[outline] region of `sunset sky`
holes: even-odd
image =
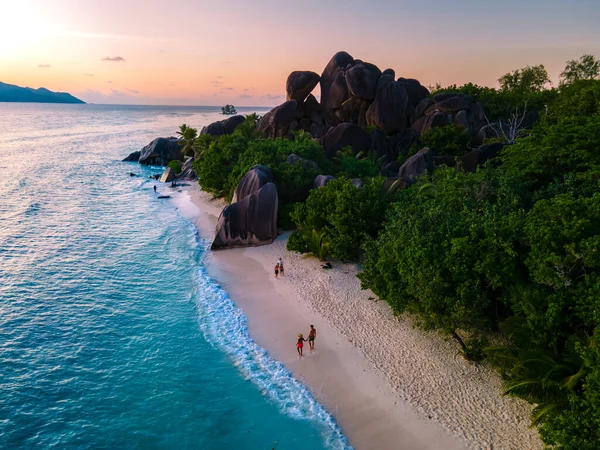
[[[339,1],[231,0],[213,1],[191,0],[0,0],[0,82],[68,92],[88,102],[129,104],[220,105],[227,103],[256,106],[279,104],[284,98],[286,77],[292,70],[312,70],[320,74],[335,51],[345,50],[355,57],[378,65],[381,69],[394,68],[397,76],[418,78],[424,85],[472,82],[493,86],[503,73],[528,65],[545,64],[555,85],[566,60],[590,53],[600,58],[600,8],[598,1],[510,0],[499,1],[473,0],[450,1],[352,0]]]

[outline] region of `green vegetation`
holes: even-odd
[[[589,54],[581,56],[579,60],[572,60],[568,61],[564,71],[560,74],[560,85],[570,85],[581,80],[592,80],[600,78],[600,61],[596,60],[594,56]]]
[[[392,197],[384,188],[382,178],[372,178],[363,186],[357,189],[349,178],[342,177],[331,181],[325,186],[311,191],[305,203],[299,203],[291,216],[293,222],[298,225],[298,230],[293,233],[288,242],[288,249],[304,253],[310,252],[322,259],[328,256],[344,260],[358,260],[361,254],[361,250],[357,243],[362,241],[367,237],[375,237],[383,221],[386,209]]]
[[[255,164],[264,164],[272,169],[280,200],[279,226],[296,229],[287,241],[289,250],[362,263],[361,284],[389,303],[396,314],[412,313],[422,327],[441,329],[457,340],[465,358],[476,361],[485,359],[496,367],[505,381],[505,394],[521,397],[536,405],[531,418],[547,445],[565,450],[600,449],[600,86],[598,61],[589,55],[567,63],[558,88],[548,88],[548,76],[543,66],[526,67],[500,77],[500,89],[472,85],[439,87],[432,93],[460,92],[483,104],[488,121],[508,120],[525,110],[539,119],[532,128],[511,138],[494,164],[487,163],[471,174],[440,166],[418,179],[413,185],[392,194],[394,186],[377,176],[383,162],[371,153],[356,154],[346,147],[328,161],[321,147],[303,132],[290,139],[266,139],[255,131],[257,117],[251,117],[231,135],[216,138],[203,135],[190,140],[196,157],[194,167],[204,190],[230,199],[241,177]],[[461,156],[469,150],[469,136],[452,126],[432,129],[419,139],[418,146],[428,146],[439,154]],[[325,187],[310,189],[317,174],[336,176]],[[351,178],[360,178],[364,185],[357,188]],[[292,163],[286,162],[292,153],[301,158]]]
[[[181,173],[182,169],[182,164],[180,161],[176,160],[173,160],[169,162],[167,166],[168,167],[172,168],[175,172],[177,174]]]
[[[469,134],[451,124],[446,126],[433,128],[429,130],[422,136],[418,139],[418,143],[411,148],[413,154],[423,147],[427,147],[442,155],[462,156],[469,151],[468,147],[470,140]]]
[[[547,71],[543,65],[539,65],[537,66],[528,66],[503,75],[498,80],[502,90],[512,92],[526,93],[539,92],[543,90],[545,86],[551,83]]]
[[[407,311],[416,314],[423,326],[443,329],[460,340],[461,333],[477,337],[490,331],[502,333],[509,345],[482,349],[490,362],[497,366],[506,381],[506,394],[519,396],[536,404],[531,423],[538,426],[546,444],[565,449],[591,449],[600,447],[600,364],[598,345],[600,334],[600,189],[600,81],[584,80],[562,87],[548,105],[548,111],[527,137],[520,138],[502,152],[500,167],[484,166],[475,173],[466,174],[439,167],[429,179],[421,178],[414,187],[399,192],[376,239],[366,240],[363,270],[359,276],[361,283],[389,302],[396,313]],[[473,356],[473,343],[461,342],[466,356]]]
[[[183,154],[186,156],[192,156],[194,153],[194,144],[197,137],[197,129],[189,127],[185,124],[182,124],[179,131],[177,133],[180,137],[180,144],[182,147]]]

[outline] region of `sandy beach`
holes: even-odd
[[[335,417],[351,444],[357,449],[540,449],[542,445],[536,430],[528,428],[531,408],[525,401],[501,396],[501,380],[489,365],[470,363],[460,356],[457,344],[441,334],[417,329],[409,318],[394,316],[386,302],[378,300],[372,292],[360,290],[357,265],[334,263],[333,270],[323,270],[318,259],[285,251],[288,233],[283,233],[269,246],[211,252],[207,256],[208,270],[247,316],[250,333],[256,342],[290,370]],[[196,223],[202,237],[210,240],[214,234],[214,225],[223,206],[222,200],[214,200],[194,184],[178,193],[170,192],[181,213]],[[310,323],[319,331],[314,351],[304,348],[305,357],[298,357],[295,347],[296,334],[302,333],[307,337]],[[272,268],[279,257],[283,258],[286,270],[284,278],[274,279]]]

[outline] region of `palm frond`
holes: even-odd
[[[557,402],[547,403],[541,404],[535,407],[532,412],[531,417],[531,423],[529,427],[530,429],[540,424],[548,415],[552,413],[557,412],[565,408],[569,403],[565,401],[559,401]]]

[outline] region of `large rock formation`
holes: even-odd
[[[449,124],[447,116],[440,112],[436,111],[429,115],[425,115],[412,124],[411,128],[420,136],[424,135],[428,131],[433,128],[445,126]]]
[[[214,136],[228,135],[233,133],[238,126],[245,121],[245,117],[242,115],[236,115],[220,121],[214,122],[202,128],[200,134],[206,134]]]
[[[294,100],[289,100],[271,110],[262,117],[257,126],[257,131],[260,131],[264,133],[266,137],[272,138],[283,137],[287,135],[290,130],[290,127],[295,118],[298,103]]]
[[[358,126],[350,123],[342,123],[333,128],[329,131],[320,139],[320,143],[323,147],[325,153],[327,157],[332,157],[338,151],[347,146],[351,147],[355,154],[369,149],[371,145],[371,138],[367,132]]]
[[[182,166],[182,171],[178,174],[177,174],[176,178],[182,180],[197,180],[197,176],[192,166],[193,162],[193,157],[192,159],[191,157],[186,160]]]
[[[408,104],[408,95],[405,83],[395,81],[388,83],[378,91],[374,101],[367,110],[366,117],[367,124],[374,125],[388,133],[397,133],[403,131],[407,124],[407,118],[406,111]]]
[[[141,149],[139,159],[139,163],[147,165],[153,165],[166,166],[170,161],[174,160],[183,161],[184,158],[181,147],[177,138],[173,137],[167,138],[158,138]]]
[[[345,73],[345,80],[350,94],[357,98],[365,100],[373,100],[375,97],[377,82],[382,73],[378,67],[372,64],[360,62],[350,67]]]
[[[427,171],[433,171],[433,156],[432,151],[428,148],[424,148],[407,159],[403,165],[399,168],[398,176],[410,183],[414,183],[418,177]]]
[[[335,179],[336,178],[330,175],[319,175],[317,176],[316,176],[314,181],[313,184],[313,188],[317,188],[326,186],[331,180]]]
[[[477,167],[492,159],[497,157],[503,147],[503,143],[492,143],[494,144],[484,145],[466,154],[460,158],[459,165],[461,169],[467,172],[475,172]]]
[[[342,51],[335,54],[329,62],[321,75],[321,103],[324,108],[328,110],[334,110],[340,107],[349,97],[349,93],[345,76],[345,69],[354,63],[354,59],[347,53]]]
[[[213,250],[228,248],[263,245],[273,242],[277,235],[278,196],[276,186],[269,182],[256,191],[251,193],[241,200],[231,204],[223,209],[217,223],[215,237],[211,246]]]
[[[141,154],[141,151],[135,151],[122,160],[124,162],[138,162],[139,159]]]
[[[286,85],[287,100],[296,100],[297,104],[302,104],[320,81],[319,75],[313,72],[307,71],[296,71],[289,74]]]
[[[163,183],[170,182],[175,179],[175,172],[171,167],[167,167],[165,171],[161,177],[159,181]]]
[[[295,154],[290,154],[287,159],[286,162],[289,164],[300,164],[306,169],[310,169],[317,170],[318,166],[316,162],[301,157]]]
[[[411,117],[412,129],[418,132],[421,136],[431,129],[436,127],[454,124],[457,128],[465,131],[474,137],[485,124],[485,113],[482,106],[474,101],[470,96],[457,93],[444,93],[433,96],[433,99],[427,98],[423,99],[415,106],[414,111]]]
[[[263,165],[256,165],[249,169],[248,171],[240,181],[237,186],[232,199],[232,203],[235,203],[245,198],[249,195],[257,191],[265,185],[265,184],[273,182],[273,175],[271,170],[267,167]]]

